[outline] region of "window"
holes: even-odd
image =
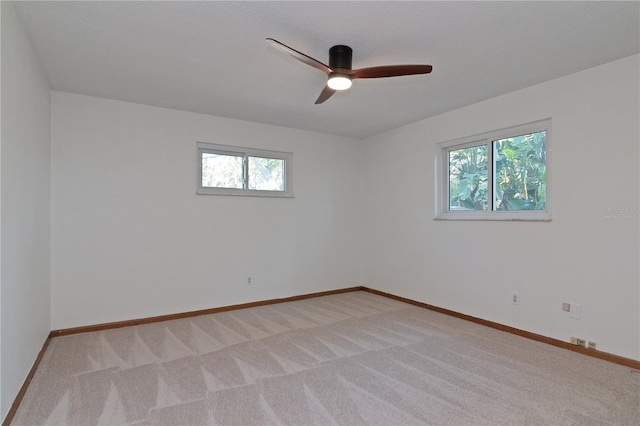
[[[277,197],[293,197],[292,180],[292,161],[293,155],[289,153],[236,147],[198,142],[197,147],[198,167],[199,171],[197,191],[198,194],[218,195],[239,195]]]
[[[436,166],[436,219],[487,220],[536,220],[547,221],[551,220],[549,205],[548,170],[548,151],[551,129],[551,119],[446,142],[439,144]]]

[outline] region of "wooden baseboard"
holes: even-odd
[[[362,290],[448,315],[510,333],[533,340],[569,350],[593,357],[640,370],[640,361],[597,350],[584,348],[561,340],[530,332],[502,324],[421,302],[362,286],[352,287],[308,294],[226,306],[200,310],[152,317],[77,327],[50,331],[50,338],[60,336],[125,327],[135,325],[146,324],[234,310],[287,302],[335,294],[358,291]]]
[[[51,331],[50,337],[55,337],[80,333],[97,331],[158,322],[185,318],[222,312],[261,306],[306,299],[335,294],[359,291],[365,288],[361,286],[353,287],[326,291],[288,297],[226,306],[201,310],[158,316],[129,320],[63,329],[55,330]]]
[[[363,286],[362,290],[417,306],[458,318],[476,323],[533,340],[576,352],[589,356],[605,360],[614,363],[640,370],[640,361],[597,350],[580,347],[567,342],[498,323],[464,314],[454,311],[414,300],[369,288]]]
[[[38,367],[50,342],[51,338],[52,337],[48,337],[45,341],[42,348],[39,353],[23,384],[16,396],[13,403],[8,412],[7,415],[2,423],[2,426],[9,426],[13,420],[19,406]]]

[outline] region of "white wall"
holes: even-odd
[[[152,107],[55,92],[52,101],[52,325],[54,329],[206,308],[358,285],[364,285],[563,340],[573,335],[596,341],[601,350],[636,359],[640,358],[639,226],[637,217],[625,220],[606,219],[605,208],[637,208],[639,189],[638,56],[634,56],[425,120],[362,141]],[[549,117],[553,120],[550,181],[553,193],[553,219],[551,223],[461,222],[433,221],[433,162],[438,142]],[[295,200],[195,196],[195,141],[230,144],[295,152]],[[573,320],[559,308],[564,301],[582,304],[582,320]],[[509,303],[510,292],[520,292],[521,305]],[[365,190],[362,194],[361,173],[363,150]],[[364,245],[364,280],[360,275]],[[244,285],[250,275],[255,285]]]
[[[639,59],[637,55],[405,126],[370,138],[364,147],[365,219],[364,285],[460,312],[566,341],[573,335],[597,342],[600,350],[640,360],[639,231],[638,214],[626,220],[607,219],[604,208],[639,208]],[[433,167],[436,143],[542,119],[552,117],[550,186],[553,192],[552,221],[548,223],[434,221],[434,176]],[[582,318],[576,321],[560,309],[562,301],[582,304]],[[511,291],[520,293],[521,305],[511,305],[509,297]]]
[[[49,183],[50,161],[50,90],[12,4],[2,1],[0,5],[1,23],[1,50],[2,54],[1,75],[0,199],[1,255],[0,269],[1,299],[1,418],[5,417],[17,393],[36,358],[50,330],[50,298],[49,275],[50,251],[50,190]]]
[[[361,185],[362,141],[353,139],[58,92],[52,92],[52,229],[51,304],[53,329],[167,314],[361,285]],[[196,195],[196,141],[287,151],[294,153],[294,199]],[[253,286],[246,285],[247,277],[252,276]]]

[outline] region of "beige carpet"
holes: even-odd
[[[526,339],[362,291],[146,325],[53,338],[13,422],[17,425],[69,425],[126,424],[188,425],[211,424],[260,425],[275,424],[302,425],[411,425],[426,424],[479,425],[640,424],[640,374],[635,370]]]

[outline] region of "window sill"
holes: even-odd
[[[444,212],[437,214],[434,220],[475,221],[517,221],[540,222],[549,222],[552,220],[550,212],[545,211],[535,212],[461,212]]]
[[[250,190],[240,190],[213,188],[198,188],[196,192],[199,195],[228,196],[254,197],[271,198],[295,198],[292,192],[282,191],[272,191]]]

